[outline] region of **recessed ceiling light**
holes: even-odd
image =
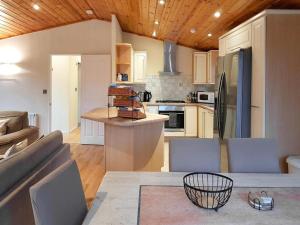
[[[157,35],[156,31],[153,31],[152,36],[154,37],[158,36]]]
[[[86,9],[86,14],[89,15],[93,15],[94,14],[93,10],[89,9],[87,11]]]
[[[159,23],[159,21],[157,20],[155,20],[154,24],[158,25]]]
[[[212,37],[212,34],[210,33],[208,33],[208,37]]]
[[[40,6],[37,4],[33,4],[33,9],[38,10],[40,9]]]
[[[193,34],[196,33],[196,28],[191,28],[190,32]]]
[[[214,17],[219,18],[221,16],[221,12],[220,11],[216,11],[214,14]]]
[[[160,5],[164,5],[165,4],[165,0],[159,0],[159,3]]]

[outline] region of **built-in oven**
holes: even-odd
[[[168,132],[184,132],[185,125],[184,124],[185,119],[184,107],[182,106],[173,106],[167,105],[166,106],[162,105],[164,106],[159,106],[159,114],[169,116],[169,120],[167,121],[165,121],[165,131]]]

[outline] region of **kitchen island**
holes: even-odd
[[[104,123],[105,129],[105,139],[104,143],[105,153],[105,165],[106,171],[160,171],[164,161],[163,157],[164,139],[164,122],[168,120],[168,116],[147,113],[145,119],[135,120],[117,117],[117,110],[113,108],[109,109],[109,116],[108,113],[108,109],[102,109],[95,109],[82,115],[81,118]]]

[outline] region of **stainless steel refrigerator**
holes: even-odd
[[[218,65],[216,77],[215,94],[216,98],[215,105],[214,129],[215,135],[222,139],[233,138],[248,138],[251,134],[251,76],[252,60],[251,47],[246,49],[242,49],[236,52],[218,58]]]

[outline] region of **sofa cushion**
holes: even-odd
[[[12,133],[23,129],[28,127],[29,126],[28,117],[28,113],[26,112],[8,111],[1,111],[0,114],[0,119],[9,119],[9,121],[7,125],[7,133]]]
[[[7,132],[7,124],[8,120],[6,119],[0,119],[0,136],[2,136],[6,134]]]
[[[22,130],[23,128],[22,118],[20,117],[10,117],[8,118],[7,127],[7,134],[16,132]]]
[[[0,179],[1,183],[0,188],[0,196],[12,187],[12,186],[37,167],[52,154],[56,152],[62,145],[63,137],[62,139],[62,134],[60,131],[56,131],[46,136],[46,137],[35,142],[26,148],[22,151],[7,159],[0,163]]]

